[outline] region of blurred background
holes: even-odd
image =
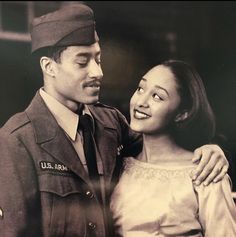
[[[114,106],[121,110],[129,121],[129,100],[143,74],[154,65],[171,58],[184,60],[195,66],[204,81],[208,96],[216,116],[217,122],[217,130],[220,135],[219,144],[223,147],[231,161],[231,177],[236,191],[236,176],[235,172],[236,158],[236,49],[236,2],[230,1],[144,1],[82,1],[94,10],[98,33],[102,50],[102,65],[104,73],[103,85],[101,93],[101,102]],[[42,84],[42,78],[37,66],[30,56],[30,37],[29,33],[30,23],[33,18],[57,9],[67,4],[73,4],[79,1],[0,1],[0,127],[4,124],[10,116],[25,109],[38,89]]]

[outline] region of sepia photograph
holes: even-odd
[[[236,237],[236,232],[236,24],[236,3],[232,1],[0,1],[0,217],[0,236],[5,237],[177,237]]]

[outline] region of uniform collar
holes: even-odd
[[[40,88],[40,92],[39,90],[40,95],[50,111],[52,113],[60,127],[64,130],[69,137],[74,141],[76,140],[77,130],[78,125],[79,121],[79,115],[75,113],[62,104],[57,100],[53,97],[44,91],[43,88]],[[87,106],[85,105],[83,112],[83,114],[89,114],[92,118],[92,116]]]

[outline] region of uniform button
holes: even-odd
[[[3,211],[0,207],[0,219],[3,219]]]
[[[89,228],[94,230],[96,228],[96,224],[95,224],[91,222],[88,223]]]
[[[93,198],[94,197],[93,193],[89,190],[88,189],[85,193],[85,195],[89,198]]]

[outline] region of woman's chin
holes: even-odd
[[[140,126],[135,125],[131,123],[130,127],[131,127],[132,130],[139,133],[143,133],[144,131],[144,129]]]

